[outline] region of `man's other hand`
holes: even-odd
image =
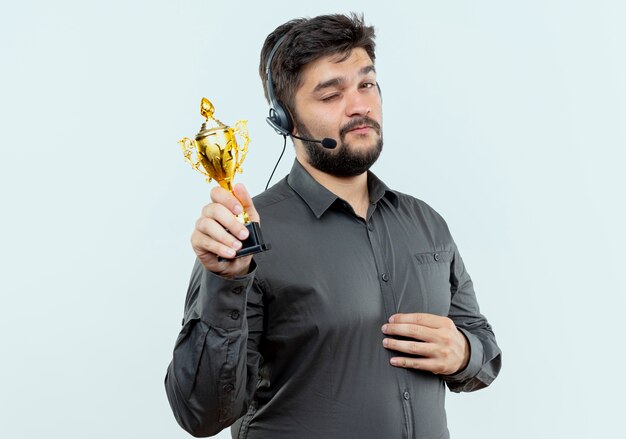
[[[447,375],[453,374],[465,368],[469,361],[470,353],[469,343],[464,335],[456,327],[452,320],[447,317],[423,313],[410,313],[406,314],[395,314],[389,318],[389,323],[382,326],[382,331],[385,335],[405,337],[411,340],[401,340],[391,337],[383,339],[383,346],[388,349],[412,355],[409,357],[395,356],[390,359],[392,365],[400,367],[418,369],[432,372],[436,374]]]
[[[248,232],[244,225],[236,217],[245,210],[248,214],[251,221],[259,222],[259,216],[254,206],[250,195],[242,184],[238,184],[233,187],[234,194],[218,186],[211,190],[211,197],[212,203],[205,206],[202,210],[201,216],[197,221],[191,237],[191,242],[193,249],[200,261],[206,269],[224,277],[232,278],[248,274],[252,256],[246,256],[234,259],[236,253],[242,246],[242,241],[248,237]],[[228,260],[218,261],[218,256]]]

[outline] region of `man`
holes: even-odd
[[[266,40],[261,55],[260,69],[267,95],[275,107],[273,92],[294,123],[287,134],[311,140],[293,139],[297,158],[288,177],[252,200],[242,185],[235,186],[235,196],[220,188],[211,190],[212,203],[205,207],[192,235],[192,245],[197,257],[187,296],[184,321],[166,377],[166,390],[174,413],[180,425],[195,436],[212,436],[233,423],[233,438],[449,438],[444,407],[445,385],[455,392],[477,390],[490,384],[500,370],[500,352],[489,324],[479,311],[471,281],[444,220],[421,200],[391,190],[368,170],[382,152],[382,109],[374,62],[374,31],[357,16],[332,15],[291,21],[277,28]],[[235,217],[245,209],[254,221],[262,221],[263,234],[273,249],[253,256],[231,259],[247,233]],[[330,150],[311,139],[336,139],[337,147]]]

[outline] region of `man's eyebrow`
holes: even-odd
[[[327,88],[335,87],[340,85],[345,82],[345,78],[341,78],[337,77],[339,78],[335,78],[325,81],[321,82],[314,88],[313,93],[315,93]]]
[[[373,64],[367,66],[362,68],[359,72],[360,75],[365,75],[371,72],[376,72],[375,67]]]
[[[328,88],[335,87],[339,86],[345,82],[345,78],[341,77],[336,77],[338,78],[333,78],[326,81],[321,82],[314,88],[313,93],[319,92],[321,90]],[[371,72],[376,72],[375,67],[373,64],[367,66],[360,69],[358,75],[362,76],[366,75]]]

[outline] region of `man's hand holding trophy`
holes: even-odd
[[[244,275],[248,272],[252,254],[267,250],[271,247],[264,242],[259,224],[259,216],[255,209],[250,195],[242,184],[233,185],[234,174],[241,173],[241,165],[246,155],[249,142],[246,121],[238,121],[233,129],[213,117],[214,107],[207,98],[202,98],[200,111],[205,120],[194,141],[186,137],[178,141],[182,147],[185,159],[196,170],[206,176],[207,181],[216,180],[220,186],[211,190],[211,203],[203,208],[201,216],[197,221],[192,237],[192,246],[201,263],[209,270],[225,277],[235,277]],[[237,142],[237,135],[242,140]]]

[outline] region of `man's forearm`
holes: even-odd
[[[246,411],[256,380],[257,355],[250,355],[253,364],[248,364],[248,311],[247,296],[252,283],[253,274],[243,278],[231,280],[218,277],[197,264],[193,273],[187,298],[184,325],[177,340],[165,380],[165,385],[169,401],[178,423],[190,433],[196,436],[207,436],[216,434],[230,425]],[[258,311],[259,307],[251,304],[251,315]]]

